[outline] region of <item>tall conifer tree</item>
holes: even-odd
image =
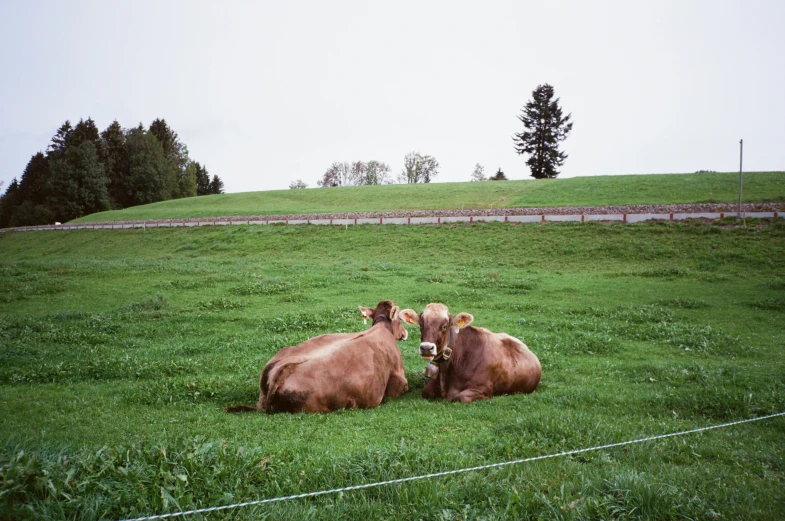
[[[128,152],[128,176],[124,183],[124,189],[128,199],[129,205],[147,204],[164,200],[171,198],[172,189],[171,184],[176,182],[176,175],[175,166],[167,159],[159,142],[152,133],[143,129],[135,128],[128,132],[126,138],[126,145]]]
[[[66,120],[58,129],[55,135],[52,139],[47,151],[47,156],[51,159],[55,159],[64,153],[66,148],[70,143],[70,139],[73,132],[73,128],[69,120]]]
[[[100,145],[100,156],[105,168],[105,172],[108,179],[108,191],[112,208],[121,209],[126,207],[130,204],[125,187],[128,175],[128,154],[125,133],[118,121],[114,120],[101,134]]]
[[[212,180],[210,184],[210,190],[212,194],[223,194],[223,182],[217,175],[213,175]]]
[[[41,205],[45,203],[46,195],[46,184],[50,174],[49,164],[43,153],[38,152],[29,161],[23,173],[19,182],[19,192],[20,200],[28,200],[35,205]]]
[[[149,132],[154,135],[161,145],[167,159],[172,165],[174,169],[175,177],[173,181],[167,184],[171,192],[171,197],[184,197],[179,192],[179,187],[182,182],[189,162],[188,151],[187,147],[181,142],[178,135],[167,123],[164,119],[158,118],[152,122],[149,128]]]
[[[539,179],[546,178],[555,178],[559,175],[558,167],[562,166],[568,155],[558,149],[559,143],[564,140],[572,129],[571,114],[563,117],[558,98],[553,101],[554,91],[552,86],[545,84],[537,87],[532,94],[532,100],[527,103],[518,118],[523,123],[526,131],[515,134],[514,141],[515,151],[519,154],[529,154],[529,159],[525,162],[530,168],[532,177]]]
[[[208,195],[212,193],[210,190],[210,179],[209,174],[206,168],[202,166],[199,162],[195,162],[195,172],[197,187],[197,195]]]
[[[109,202],[106,186],[107,182],[103,166],[100,162],[95,144],[91,141],[86,141],[78,146],[69,146],[61,157],[50,164],[52,173],[47,191],[48,195],[48,204],[58,221],[67,221],[87,214],[109,209]]]

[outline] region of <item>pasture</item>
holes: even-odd
[[[0,234],[0,519],[119,519],[325,489],[547,454],[785,411],[785,224],[748,221],[748,227],[719,223],[583,224],[314,227],[285,226],[11,233]],[[779,418],[690,436],[418,482],[255,507],[186,519],[780,519],[785,516],[785,419]],[[224,405],[256,403],[259,371],[278,349],[322,333],[363,329],[357,305],[372,306],[384,298],[417,310],[433,300],[474,315],[476,325],[520,337],[543,362],[543,380],[535,394],[498,397],[467,405],[422,400],[424,363],[417,353],[419,331],[412,327],[402,349],[410,391],[398,400],[385,400],[378,409],[341,411],[327,415],[227,415]]]
[[[71,222],[106,222],[113,221],[218,216],[235,216],[318,213],[409,211],[535,207],[669,204],[688,203],[736,203],[738,196],[738,173],[701,173],[578,177],[562,179],[522,180],[473,183],[467,182],[408,185],[356,186],[321,189],[264,191],[194,197],[167,201],[120,210],[94,213]],[[744,175],[743,202],[785,202],[785,172],[751,172]]]

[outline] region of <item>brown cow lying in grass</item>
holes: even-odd
[[[430,378],[422,392],[424,398],[444,398],[451,401],[469,402],[490,398],[495,395],[533,392],[539,384],[542,372],[539,360],[521,341],[504,333],[494,333],[486,329],[470,326],[474,316],[467,313],[461,313],[453,317],[445,305],[431,302],[420,315],[410,309],[400,311],[401,318],[408,323],[418,325],[421,330],[420,355],[429,362],[426,374]]]
[[[367,330],[355,333],[321,335],[294,346],[283,348],[265,365],[260,378],[260,395],[256,407],[234,406],[226,408],[227,412],[259,411],[268,412],[329,412],[344,408],[372,408],[378,406],[385,396],[397,398],[408,390],[401,353],[396,341],[408,337],[398,315],[399,308],[390,301],[381,301],[374,310],[359,306],[363,318],[372,319],[372,326]]]

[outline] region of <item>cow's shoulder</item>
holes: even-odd
[[[491,348],[499,342],[497,334],[485,328],[470,325],[461,329],[458,337],[464,344],[473,348],[480,348],[484,349]]]
[[[459,336],[458,338],[462,338],[465,341],[470,341],[474,343],[481,342],[487,342],[494,334],[486,328],[469,325],[460,329]]]
[[[519,350],[526,349],[527,347],[521,340],[503,332],[497,333],[494,335],[501,345],[508,349]]]
[[[302,348],[318,347],[338,342],[342,342],[357,335],[359,333],[331,333],[329,334],[325,334],[310,338],[299,344],[295,347]]]
[[[467,326],[461,330],[462,343],[467,352],[483,353],[483,358],[490,357],[495,358],[499,356],[517,358],[529,352],[527,346],[520,340],[504,332],[499,333],[493,332],[485,328],[472,326]]]

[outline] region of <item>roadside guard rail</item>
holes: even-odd
[[[626,213],[590,214],[493,215],[424,217],[392,217],[316,219],[266,219],[262,217],[246,219],[221,219],[202,218],[194,220],[179,220],[175,219],[151,221],[86,223],[36,226],[0,229],[0,232],[17,231],[52,231],[88,229],[116,229],[221,226],[244,225],[302,225],[306,224],[343,226],[369,224],[411,225],[486,222],[532,223],[561,222],[589,222],[593,221],[635,223],[647,221],[680,221],[690,219],[705,219],[714,220],[737,216],[737,212],[703,212],[699,213]],[[742,218],[785,218],[785,212],[742,212]]]

